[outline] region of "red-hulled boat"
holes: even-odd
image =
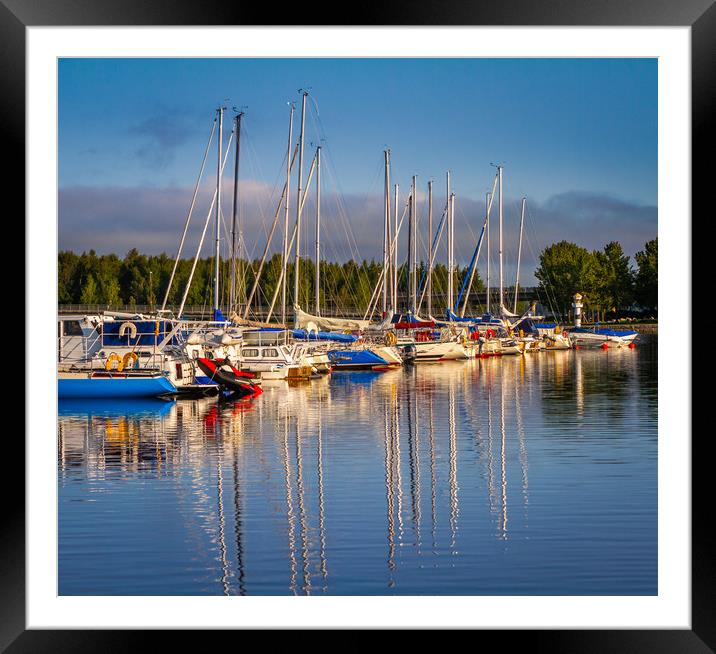
[[[262,393],[262,389],[252,374],[239,370],[223,359],[218,359],[198,358],[196,361],[201,370],[208,376],[210,380],[230,391],[239,395],[246,396],[256,396]]]

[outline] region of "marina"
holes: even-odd
[[[433,160],[421,153],[420,138],[373,148],[373,189],[356,210],[355,178],[368,175],[345,161],[351,147],[328,135],[350,132],[319,93],[302,87],[286,105],[263,104],[263,113],[223,100],[184,133],[161,134],[141,155],[151,162],[145,185],[174,164],[157,150],[173,139],[182,147],[182,180],[194,174],[168,219],[158,217],[163,201],[149,202],[150,215],[125,213],[120,226],[104,225],[109,239],[134,235],[128,254],[58,252],[57,366],[58,586],[59,595],[597,595],[657,595],[657,243],[648,211],[639,213],[639,230],[626,251],[614,222],[599,223],[595,250],[567,240],[583,226],[561,202],[592,206],[577,190],[548,200],[538,190],[547,177],[512,145],[509,161],[483,159],[478,175],[456,142]],[[612,198],[598,214],[611,216]],[[257,159],[273,162],[267,175]],[[341,179],[337,159],[350,171]]]

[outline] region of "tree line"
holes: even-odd
[[[92,250],[79,254],[69,251],[60,251],[58,257],[58,299],[60,304],[104,305],[108,306],[133,305],[161,306],[174,267],[174,259],[165,254],[145,255],[132,248],[123,259],[114,254],[98,255]],[[382,262],[350,260],[344,263],[321,261],[321,306],[366,310],[381,275]],[[214,258],[208,257],[198,260],[185,305],[210,308],[213,302]],[[264,264],[258,291],[252,305],[265,307],[270,304],[281,276],[281,254],[275,254]],[[299,303],[304,310],[311,311],[315,308],[315,263],[310,259],[302,259],[300,267]],[[178,262],[175,277],[167,297],[167,307],[179,307],[193,266],[193,260],[182,259]],[[242,305],[249,294],[260,262],[240,260],[236,262],[237,295]],[[444,264],[435,264],[433,272],[433,298],[441,298],[446,295],[448,274]],[[229,261],[220,260],[220,295],[222,307],[228,305],[231,271]],[[293,303],[294,267],[291,261],[286,275],[288,305]],[[407,265],[399,268],[398,294],[408,294]],[[480,291],[484,288],[482,281],[476,272],[472,290]],[[418,269],[418,280],[425,280],[426,267],[423,262]],[[467,268],[457,267],[456,279],[461,280]],[[282,302],[278,294],[277,306]]]
[[[601,250],[590,251],[574,243],[563,241],[548,246],[541,252],[535,276],[540,284],[539,299],[544,307],[561,317],[568,315],[575,291],[583,294],[585,305],[601,314],[602,320],[609,315],[638,308],[655,314],[657,307],[657,239],[652,239],[635,256],[636,268],[632,267],[630,260],[618,242],[612,241]],[[58,256],[58,298],[60,304],[103,305],[107,306],[138,305],[161,306],[175,261],[167,254],[145,255],[132,248],[123,259],[114,254],[98,255],[92,250],[79,254],[62,250]],[[358,262],[351,260],[344,263],[321,261],[321,309],[346,309],[364,311],[368,305],[381,274],[382,264],[374,260]],[[211,308],[213,300],[214,258],[208,257],[198,260],[191,285],[186,296],[186,306]],[[253,306],[269,306],[281,276],[281,255],[275,254],[265,264]],[[300,266],[299,305],[309,312],[315,310],[315,263],[310,259],[303,259]],[[193,266],[193,260],[183,259],[178,262],[174,280],[167,297],[167,307],[179,307]],[[240,260],[236,265],[237,293],[240,304],[245,303],[260,263]],[[433,272],[433,307],[445,307],[448,274],[444,264],[437,263]],[[222,307],[228,305],[230,262],[220,261],[220,295]],[[293,303],[294,269],[292,261],[287,272],[287,296],[289,305]],[[408,295],[407,266],[399,268],[399,294]],[[476,292],[484,291],[484,283],[476,272],[472,288]],[[457,267],[455,281],[457,290],[468,268]],[[422,262],[418,269],[418,280],[425,280],[426,267]]]
[[[656,238],[645,243],[644,249],[635,254],[636,268],[632,267],[629,256],[625,255],[621,245],[615,241],[607,243],[602,250],[590,251],[566,240],[549,246],[541,252],[535,276],[540,281],[540,290],[555,312],[564,316],[569,314],[574,293],[579,292],[583,295],[585,306],[595,310],[602,320],[620,313],[642,311],[655,316],[657,311],[658,285],[658,241]]]

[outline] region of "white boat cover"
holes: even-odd
[[[294,306],[294,311],[296,327],[303,329],[316,327],[323,331],[348,330],[364,330],[371,322],[367,320],[315,316],[302,311],[299,306]]]

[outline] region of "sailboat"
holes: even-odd
[[[429,361],[442,361],[472,358],[473,351],[468,341],[466,329],[460,325],[448,325],[440,323],[431,317],[427,320],[420,318],[417,312],[418,302],[417,243],[417,177],[413,175],[409,199],[408,272],[411,311],[403,315],[395,314],[392,320],[397,336],[397,345],[410,351],[412,362]],[[451,214],[455,195],[450,193],[450,172],[447,176],[448,197],[446,211]],[[428,210],[429,226],[432,221],[432,183],[428,182]],[[430,286],[431,266],[427,270],[428,282]]]
[[[631,330],[616,330],[609,328],[602,327],[598,324],[593,327],[588,328],[580,327],[574,327],[569,329],[569,338],[572,344],[576,346],[603,346],[627,347],[633,346],[638,336],[638,332]]]

